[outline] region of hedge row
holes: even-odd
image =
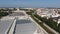
[[[54,22],[51,18],[47,19],[45,17],[41,17],[36,14],[33,15],[40,20],[45,23],[49,26],[55,30],[60,33],[60,23],[57,27],[57,22]]]
[[[3,16],[5,16],[9,14],[10,13],[4,12],[0,12],[0,18]]]

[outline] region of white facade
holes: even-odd
[[[47,13],[50,11],[46,9],[47,10],[43,9],[44,10],[39,9],[37,10],[36,10],[38,15],[42,17],[46,17],[49,16],[50,18],[51,13]]]
[[[60,16],[59,14],[54,14],[56,15],[52,15],[52,18]]]
[[[58,19],[58,25],[60,23],[60,19]]]

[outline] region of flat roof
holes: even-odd
[[[37,25],[30,20],[24,19],[20,20],[17,20],[16,25],[15,34],[32,34],[36,31],[37,27]]]
[[[12,19],[8,20],[0,20],[0,34],[5,34],[8,29],[11,25],[13,21]]]

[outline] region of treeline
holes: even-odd
[[[57,22],[54,22],[51,18],[47,19],[44,17],[39,16],[36,14],[34,14],[35,17],[42,21],[42,23],[45,23],[49,26],[55,30],[60,33],[60,23],[57,27]]]
[[[6,16],[10,13],[7,12],[4,12],[0,11],[0,18],[4,16]]]
[[[28,11],[28,9],[18,9],[21,10]]]
[[[18,10],[16,8],[8,9],[10,8],[1,8],[0,11],[13,11]]]

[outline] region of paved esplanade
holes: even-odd
[[[36,23],[32,21],[28,15],[23,11],[19,12],[18,12],[8,15],[10,16],[7,16],[0,21],[0,34],[6,34],[9,28],[13,22],[14,20],[15,17],[16,19],[16,23],[15,21],[16,25],[16,26],[14,30],[14,34],[47,34],[41,29],[43,28],[38,29],[38,27]],[[8,31],[11,32],[11,31],[12,30]],[[42,31],[39,31],[40,30]],[[38,32],[40,33],[37,33]],[[9,32],[9,34],[10,34],[10,33]]]
[[[35,23],[33,23],[33,21],[31,21],[30,19],[25,19],[27,17],[28,18],[28,16],[26,16],[26,14],[22,12],[17,12],[10,15],[9,16],[18,16],[16,17],[16,26],[14,31],[15,31],[14,34],[34,34],[35,31],[37,30],[37,25]],[[22,19],[18,19],[22,17]],[[24,16],[23,18],[22,16]],[[20,17],[18,18],[18,17]],[[25,16],[26,16],[26,17]]]
[[[16,19],[16,26],[14,31],[14,34],[46,34],[43,30],[41,30],[42,28],[40,29],[40,31],[39,28],[36,23],[34,23],[31,19],[30,20],[28,16],[26,16],[26,14],[22,13],[21,14],[18,12],[14,14],[14,16],[17,16],[17,19]],[[21,16],[26,16],[26,17],[24,17],[24,18],[22,17],[22,19],[19,19],[19,18],[21,18]],[[28,19],[23,19],[27,17]],[[20,16],[18,19],[18,15]],[[37,33],[37,30],[39,33]],[[24,15],[23,14],[24,14]],[[39,30],[39,31],[38,30]]]

